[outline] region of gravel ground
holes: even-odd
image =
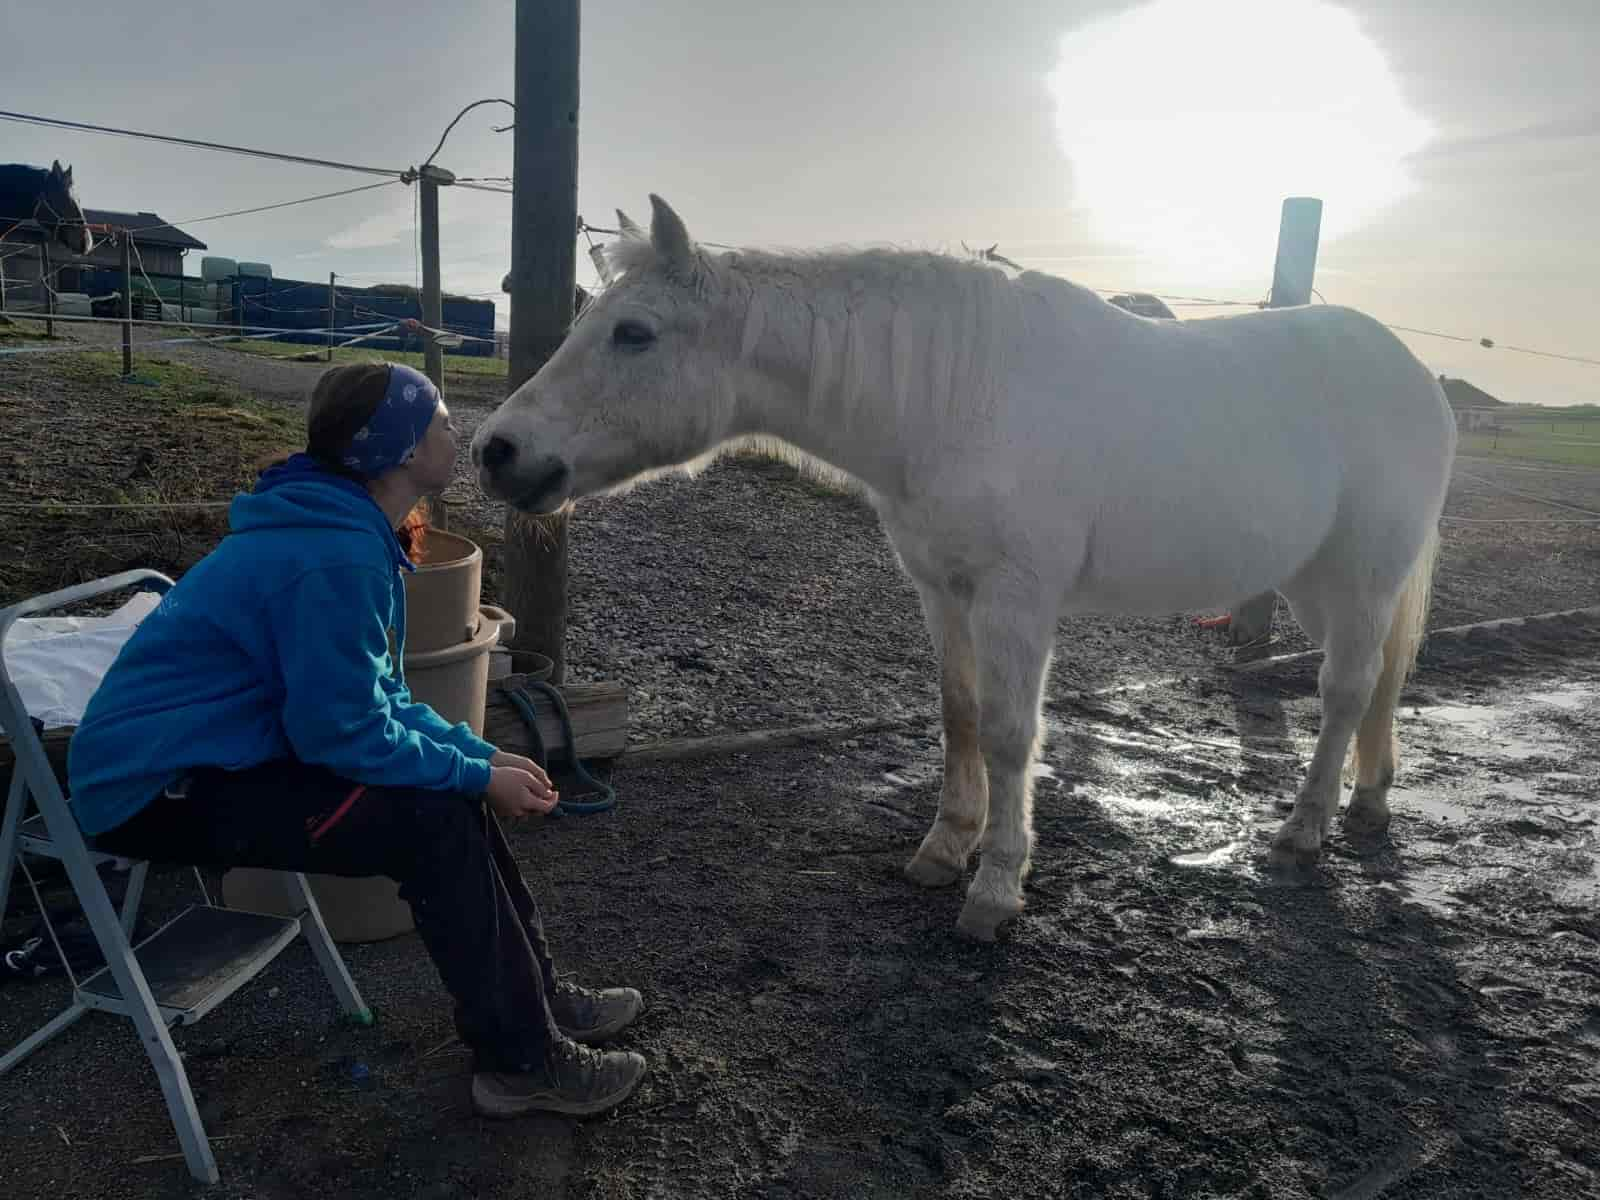
[[[630,1104],[597,1121],[480,1122],[467,1110],[467,1061],[451,1043],[447,1003],[415,937],[347,949],[352,971],[381,1018],[371,1031],[341,1027],[309,955],[297,947],[201,1025],[177,1034],[232,1197],[833,1197],[1561,1198],[1600,1194],[1600,931],[1595,863],[1600,804],[1600,622],[1577,619],[1431,641],[1401,715],[1404,758],[1391,839],[1361,847],[1336,838],[1321,867],[1288,880],[1263,871],[1265,842],[1303,771],[1317,724],[1314,665],[1241,676],[1221,669],[1232,654],[1181,614],[1160,620],[1072,619],[1059,629],[1028,911],[996,947],[970,946],[952,936],[959,892],[918,892],[898,874],[937,806],[939,755],[935,667],[915,601],[869,511],[770,462],[725,462],[694,481],[668,480],[580,507],[572,524],[571,674],[627,684],[636,742],[720,730],[904,714],[907,730],[820,747],[689,763],[619,764],[612,813],[518,826],[513,839],[564,964],[589,980],[635,982],[651,1007],[628,1041],[651,1060],[649,1081]],[[127,1025],[91,1017],[0,1084],[0,1188],[15,1195],[141,1197],[195,1193],[179,1160],[134,1161],[176,1150],[157,1089]],[[1600,537],[1592,525],[1447,524],[1433,625],[1594,605]],[[1494,522],[1576,516],[1509,492],[1600,510],[1600,474],[1462,461],[1449,514]],[[93,446],[111,399],[0,371],[0,402],[54,414],[50,434]],[[0,1043],[9,1045],[63,1002],[61,981],[41,978],[0,991]],[[483,538],[495,594],[500,512],[482,501],[452,509]],[[493,383],[451,384],[450,401],[469,428],[494,404]],[[296,403],[317,368],[272,363],[272,394]],[[185,879],[164,875],[151,889],[154,916],[178,905]],[[31,925],[30,901],[14,906],[2,937]],[[1302,644],[1285,620],[1281,648]]]

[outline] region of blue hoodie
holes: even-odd
[[[68,770],[73,808],[86,834],[101,833],[129,819],[188,769],[209,766],[238,771],[286,756],[325,767],[357,783],[480,794],[487,789],[494,747],[474,735],[466,724],[450,725],[424,704],[412,702],[404,681],[405,601],[402,570],[413,570],[384,514],[364,488],[315,468],[303,455],[265,473],[253,493],[237,496],[230,507],[230,536],[188,571],[137,628],[96,690],[70,743]]]

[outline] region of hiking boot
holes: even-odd
[[[558,983],[556,993],[550,1000],[550,1008],[560,1031],[565,1037],[592,1045],[610,1038],[632,1023],[643,1009],[641,993],[631,988],[590,989],[564,981]]]
[[[603,1112],[622,1102],[634,1091],[644,1074],[646,1063],[642,1056],[628,1052],[600,1052],[564,1039],[552,1045],[541,1068],[530,1072],[481,1072],[474,1074],[471,1092],[474,1108],[480,1115],[497,1118],[515,1117],[538,1111],[585,1117]]]

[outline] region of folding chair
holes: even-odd
[[[116,857],[97,851],[81,832],[5,664],[4,635],[16,620],[131,587],[163,593],[174,584],[155,571],[134,570],[0,608],[0,720],[14,747],[15,767],[0,831],[0,921],[3,917],[15,866],[25,853],[61,860],[107,965],[79,981],[62,955],[73,987],[70,1006],[0,1058],[2,1075],[94,1008],[132,1018],[159,1079],[188,1167],[196,1180],[217,1183],[218,1169],[168,1026],[193,1024],[264,969],[299,934],[305,936],[344,1013],[363,1024],[372,1020],[329,934],[303,874],[288,873],[301,911],[285,918],[213,906],[196,867],[202,898],[135,946],[131,945],[149,863],[133,863],[120,915],[114,908],[96,867]],[[24,820],[30,793],[39,814]]]

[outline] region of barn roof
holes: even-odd
[[[185,232],[169,225],[155,212],[130,212],[84,208],[85,220],[91,225],[104,225],[134,231],[134,240],[141,245],[170,247],[181,249],[206,250],[207,245]],[[17,232],[43,237],[43,230],[35,221],[26,221],[16,227]]]

